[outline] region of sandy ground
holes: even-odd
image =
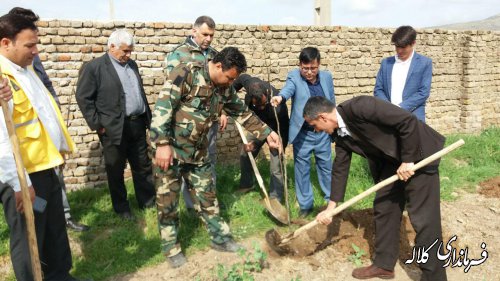
[[[305,251],[297,256],[279,256],[269,248],[263,236],[241,241],[249,250],[255,242],[269,254],[268,259],[269,267],[254,275],[256,280],[357,280],[351,277],[352,271],[356,266],[347,258],[354,253],[351,244],[353,243],[362,249],[371,257],[373,232],[371,210],[363,210],[351,213],[344,213],[330,229],[314,229],[305,241],[316,245],[301,248]],[[468,249],[468,260],[481,260],[483,251],[480,245],[484,242],[488,257],[482,264],[470,267],[466,274],[464,266],[447,267],[448,280],[499,280],[500,226],[499,222],[500,206],[500,176],[482,183],[476,194],[461,193],[458,200],[454,202],[442,202],[442,213],[443,233],[446,242],[456,234],[457,239],[451,245],[456,249],[458,258],[460,249]],[[124,276],[118,276],[108,279],[115,281],[190,280],[216,280],[215,269],[220,264],[230,267],[234,263],[241,262],[241,258],[232,253],[221,253],[210,249],[205,252],[199,252],[188,257],[188,263],[179,269],[171,269],[167,262]],[[402,235],[400,260],[395,268],[396,280],[420,280],[420,270],[413,264],[405,266],[404,261],[411,257],[412,245],[414,234],[406,219],[401,228]],[[322,234],[329,236],[331,243],[321,250],[314,251]],[[362,259],[364,265],[370,265],[369,256]]]

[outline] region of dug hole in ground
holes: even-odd
[[[250,250],[256,242],[268,255],[269,268],[265,268],[261,273],[254,273],[255,280],[322,280],[357,280],[350,276],[356,265],[348,259],[356,252],[351,245],[354,244],[366,253],[361,259],[363,266],[369,265],[373,252],[373,214],[371,209],[345,212],[337,216],[335,223],[328,227],[318,226],[310,230],[292,245],[298,252],[294,255],[281,256],[270,250],[263,237],[253,237],[240,242]],[[495,177],[480,184],[477,188],[477,193],[469,193],[463,192],[456,195],[460,198],[453,202],[442,202],[441,207],[444,242],[456,235],[458,239],[451,244],[457,252],[468,247],[468,259],[480,260],[482,251],[481,242],[486,243],[487,259],[480,265],[471,267],[466,274],[464,266],[451,268],[447,267],[448,280],[498,280],[500,273],[500,257],[500,227],[499,223],[500,205],[500,177]],[[167,262],[124,276],[117,276],[109,280],[117,281],[190,280],[217,280],[213,270],[221,263],[228,268],[235,263],[241,262],[241,258],[231,253],[221,253],[210,249],[205,252],[201,252],[188,256],[188,263],[179,269],[171,269]],[[415,264],[406,265],[405,261],[411,258],[415,234],[409,222],[408,217],[404,217],[401,228],[400,257],[395,269],[396,280],[420,280],[420,271]]]

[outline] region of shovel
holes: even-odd
[[[252,152],[247,152],[255,174],[257,180],[260,187],[263,192],[264,196],[264,206],[275,219],[284,224],[288,224],[289,222],[288,212],[281,204],[278,200],[274,198],[270,199],[266,190],[264,186],[263,180],[258,169],[254,158]],[[241,126],[238,122],[235,122],[244,144],[248,144],[248,142],[244,132]]]
[[[288,252],[288,243],[300,235],[318,224],[317,219],[312,221],[289,234],[282,236],[274,229],[267,231],[265,236],[267,242],[271,249],[281,254]],[[332,217],[336,215],[369,195],[398,180],[399,178],[397,174],[396,174],[382,181],[361,193],[342,204],[327,212],[328,217]],[[440,158],[450,152],[465,144],[462,138],[460,140],[439,151],[417,163],[411,169],[415,171]]]

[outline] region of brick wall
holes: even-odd
[[[106,181],[101,151],[97,136],[89,130],[75,101],[74,92],[81,64],[101,55],[106,51],[107,38],[115,28],[125,28],[134,33],[136,40],[135,51],[132,56],[139,65],[151,107],[164,82],[163,70],[165,55],[176,45],[182,42],[190,32],[191,24],[168,23],[64,21],[60,20],[40,21],[40,56],[60,98],[63,114],[68,120],[69,130],[79,150],[68,159],[65,172],[66,180],[69,188],[91,187]],[[322,68],[333,72],[337,103],[358,95],[372,95],[376,75],[382,58],[393,55],[394,49],[389,40],[394,29],[302,26],[248,26],[224,24],[218,26],[213,46],[218,49],[228,46],[236,46],[246,55],[249,67],[247,72],[265,79],[269,78],[274,86],[281,88],[288,72],[297,66],[299,51],[306,46],[315,46],[320,49],[322,57]],[[469,31],[418,30],[416,51],[433,58],[433,79],[430,99],[427,104],[427,119],[429,124],[441,133],[477,133],[486,128],[500,125],[500,32]],[[238,132],[230,123],[228,129],[218,136],[219,163],[233,162],[238,159],[239,143]]]

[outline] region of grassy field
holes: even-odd
[[[70,232],[70,239],[78,243],[73,243],[73,275],[80,277],[91,277],[95,280],[104,280],[112,276],[136,271],[141,268],[164,262],[160,250],[155,208],[138,212],[133,193],[133,189],[129,181],[128,186],[130,202],[137,218],[136,222],[125,222],[114,215],[110,202],[109,194],[106,187],[72,192],[68,195],[72,209],[72,214],[75,219],[91,226],[91,230],[84,233]],[[500,175],[500,129],[490,129],[477,136],[449,136],[447,142],[449,144],[463,137],[466,145],[444,158],[440,167],[442,196],[443,200],[453,200],[456,195],[455,190],[463,188],[471,192],[480,181]],[[234,236],[238,240],[253,236],[263,236],[263,232],[277,226],[259,202],[261,195],[257,190],[240,196],[234,192],[239,186],[239,165],[217,167],[218,177],[218,196],[223,217],[229,222]],[[200,220],[189,212],[181,205],[181,219],[180,238],[182,246],[188,256],[209,246],[209,237]],[[346,200],[360,193],[373,184],[369,175],[367,164],[363,158],[354,156],[347,191]],[[2,215],[0,221],[0,262],[9,263],[8,230]],[[298,212],[295,197],[293,175],[293,164],[290,159],[287,166],[289,194],[292,218],[296,217]],[[321,207],[324,203],[318,184],[315,170],[312,170],[312,180],[315,190],[315,207]],[[269,170],[266,161],[259,161],[259,168],[264,179],[269,178]],[[356,204],[354,208],[371,208],[373,196]],[[7,276],[0,271],[0,280],[15,280],[12,273]]]

